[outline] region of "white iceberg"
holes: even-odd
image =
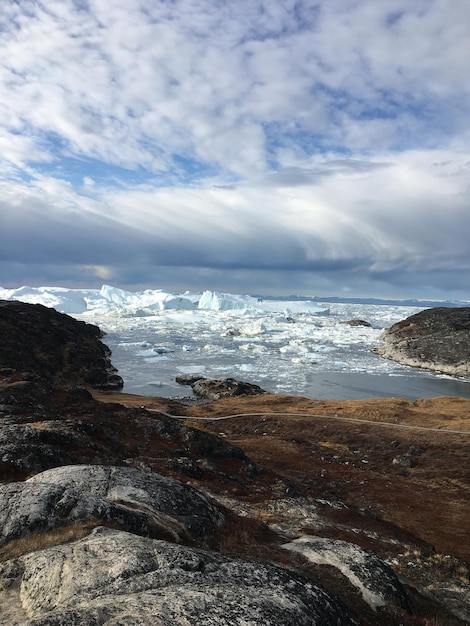
[[[0,288],[0,299],[7,300],[16,300],[27,303],[38,304],[53,308],[64,313],[81,313],[86,312],[88,308],[87,297],[92,296],[96,290],[76,289],[70,289],[59,287],[32,287],[25,286],[15,289],[6,289]]]
[[[267,300],[253,296],[204,291],[199,301],[198,308],[206,310],[219,311],[245,310],[250,312],[271,313],[304,313],[324,315],[329,313],[329,309],[320,307],[316,302],[309,300]]]
[[[61,287],[22,287],[14,289],[0,289],[0,299],[42,304],[64,313],[77,314],[91,312],[107,315],[117,315],[127,317],[139,317],[156,314],[161,311],[191,311],[196,310],[218,312],[245,312],[249,314],[282,313],[289,314],[294,313],[327,314],[329,309],[320,307],[313,301],[302,301],[266,300],[252,296],[205,291],[201,293],[186,292],[182,294],[173,294],[160,289],[132,292],[108,285],[104,285],[99,289],[69,289]]]

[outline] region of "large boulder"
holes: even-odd
[[[111,351],[101,340],[103,334],[98,327],[73,318],[42,305],[0,300],[0,375],[19,375],[44,379],[59,385],[86,385],[97,388],[110,389],[121,389],[124,382],[110,362]]]
[[[38,474],[26,481],[0,485],[0,544],[37,532],[43,532],[78,521],[104,525],[110,524],[130,532],[178,541],[201,538],[214,533],[225,519],[220,507],[212,500],[198,491],[174,479],[157,474],[132,468],[91,465],[58,467]]]
[[[105,528],[96,528],[92,534],[78,541],[26,555],[0,565],[0,581],[6,581],[0,591],[6,604],[11,607],[8,626],[68,626],[72,624],[86,624],[90,626],[109,624],[129,626],[147,624],[170,626],[197,624],[220,626],[279,626],[292,626],[334,624],[338,626],[352,626],[357,624],[346,609],[319,587],[300,575],[275,566],[251,562]]]
[[[439,307],[422,311],[395,324],[383,333],[382,337],[384,344],[374,349],[379,355],[409,366],[432,370],[456,376],[470,377],[470,307],[452,308]]]
[[[228,397],[257,395],[266,393],[267,392],[257,385],[232,378],[213,379],[209,379],[199,376],[190,376],[182,375],[175,378],[179,384],[191,386],[194,395],[201,399],[212,400],[216,400]]]
[[[349,325],[349,326],[358,327],[371,327],[372,325],[367,321],[360,319],[349,319],[351,320],[340,321],[340,324]]]

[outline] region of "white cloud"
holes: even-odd
[[[3,254],[18,261],[52,263],[58,254],[65,263],[81,263],[88,266],[106,266],[116,276],[124,258],[131,267],[140,263],[155,267],[170,266],[265,270],[316,272],[319,276],[340,269],[351,274],[401,272],[405,266],[413,272],[450,271],[453,265],[460,270],[469,270],[468,245],[470,230],[467,199],[469,162],[453,160],[447,152],[409,152],[394,161],[389,153],[375,163],[342,160],[316,162],[316,175],[298,182],[293,174],[294,184],[285,179],[281,186],[262,179],[256,184],[225,188],[99,190],[95,197],[79,195],[69,183],[45,177],[27,185],[18,183],[14,186],[15,203],[11,199],[12,184],[0,189],[5,241]]]
[[[65,142],[64,150],[129,166],[169,167],[173,152],[196,157],[242,173],[266,167],[265,124],[278,124],[280,132],[330,133],[350,149],[370,148],[373,140],[391,146],[397,117],[413,142],[412,120],[420,122],[421,113],[412,109],[433,106],[429,99],[466,98],[460,105],[468,111],[468,72],[465,53],[467,37],[465,26],[470,10],[467,1],[406,3],[399,0],[389,3],[304,2],[300,6],[303,19],[297,18],[293,7],[244,1],[230,6],[208,1],[165,4],[134,1],[124,3],[90,2],[88,11],[71,1],[27,5],[9,2],[3,39],[2,80],[8,85],[9,101],[2,117],[9,126],[30,128],[34,134],[54,133]],[[435,122],[436,111],[426,111]]]
[[[2,247],[2,261],[42,263],[51,268],[55,259],[89,268],[90,275],[116,271],[124,252],[135,267],[180,266],[262,271],[268,268],[332,273],[339,266],[374,275],[405,271],[434,272],[468,269],[465,251],[469,234],[470,90],[467,28],[470,6],[467,0],[393,0],[389,2],[329,0],[280,3],[254,0],[222,4],[213,0],[177,0],[171,3],[148,0],[42,0],[18,3],[6,0],[0,19],[0,92],[0,144],[4,179],[0,186],[1,224],[10,239]]]

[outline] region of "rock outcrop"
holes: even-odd
[[[359,624],[344,607],[319,587],[304,577],[275,566],[251,562],[142,537],[120,531],[98,527],[92,534],[76,542],[29,554],[0,565],[0,579],[3,583],[3,600],[19,607],[16,618],[10,617],[9,626],[53,626],[119,624],[129,626],[143,624],[170,626],[197,624],[220,626],[246,625],[289,626],[332,624],[339,626],[351,626]]]
[[[246,396],[258,395],[267,392],[257,385],[250,383],[237,380],[232,378],[212,379],[208,379],[198,376],[187,376],[184,375],[176,377],[176,380],[179,384],[191,386],[193,392],[199,399],[216,400],[227,397]]]
[[[202,478],[217,477],[238,486],[250,472],[253,465],[240,448],[201,428],[193,428],[182,420],[172,419],[167,414],[138,408],[129,408],[119,404],[96,401],[85,388],[56,389],[41,381],[0,384],[0,417],[2,424],[0,431],[0,480],[18,481],[51,468],[67,465],[88,464],[124,465],[166,474],[171,466],[175,477],[184,477],[198,469]],[[168,401],[167,411],[173,404],[180,415],[186,407]]]
[[[390,566],[373,553],[365,550],[355,544],[343,541],[309,536],[305,536],[283,545],[284,548],[301,554],[307,559],[315,564],[331,566],[337,568],[353,586],[357,588],[370,607],[375,610],[385,606],[397,606],[401,608],[409,609],[409,604],[402,586]]]
[[[44,532],[79,521],[113,526],[136,534],[169,539],[178,542],[211,536],[224,521],[224,516],[217,503],[200,492],[171,478],[133,468],[103,466],[71,465],[42,472],[23,482],[16,482],[0,485],[0,545],[35,532]]]
[[[371,327],[370,323],[364,320],[360,319],[351,319],[349,320],[341,321],[340,324],[349,325],[355,327],[359,326],[366,327]]]
[[[96,388],[111,389],[121,389],[124,382],[110,362],[111,351],[101,340],[103,334],[98,327],[75,319],[52,309],[41,305],[1,300],[0,305],[0,336],[1,340],[0,361],[0,370],[4,375],[38,377],[59,385],[88,385]]]
[[[375,352],[384,357],[412,367],[417,367],[456,376],[460,376],[470,378],[470,307],[452,308],[439,307],[422,311],[395,324],[383,333],[382,337],[384,344],[376,348]]]

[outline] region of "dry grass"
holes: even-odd
[[[282,542],[281,538],[274,532],[258,517],[238,515],[231,511],[226,510],[226,521],[211,542],[210,548],[226,555],[279,564],[286,564],[291,556],[279,547]]]
[[[200,421],[196,420],[186,420],[183,422],[183,426],[190,428],[213,435],[215,434],[213,430],[204,426],[203,425]]]
[[[446,555],[438,553],[430,554],[424,554],[419,550],[414,550],[406,552],[398,557],[393,565],[394,569],[420,582],[425,585],[431,583],[443,581],[455,580],[470,585],[470,565],[464,561],[450,555]]]
[[[303,492],[315,497],[339,500],[368,511],[434,545],[437,552],[455,555],[465,560],[470,558],[469,526],[470,514],[470,475],[468,467],[470,439],[465,435],[382,426],[376,422],[392,422],[402,425],[468,429],[470,425],[470,401],[457,398],[440,398],[421,400],[414,403],[401,399],[350,401],[315,401],[303,398],[264,396],[251,398],[235,398],[193,408],[194,413],[217,414],[267,410],[271,407],[272,415],[234,418],[223,422],[223,429],[229,442],[241,448],[253,462],[293,483]],[[306,412],[324,413],[369,420],[370,424],[356,424],[315,417],[273,415],[285,411]],[[392,463],[395,456],[406,454],[412,446],[422,447],[422,453],[413,457],[416,467],[405,469]]]
[[[87,536],[96,526],[100,524],[97,520],[86,520],[85,522],[81,521],[74,522],[65,526],[48,530],[38,531],[11,541],[0,548],[0,563],[26,554],[55,546],[73,542]]]
[[[345,451],[349,451],[349,447],[345,444],[331,441],[318,441],[317,444],[318,445],[325,448],[328,448],[336,450]]]

